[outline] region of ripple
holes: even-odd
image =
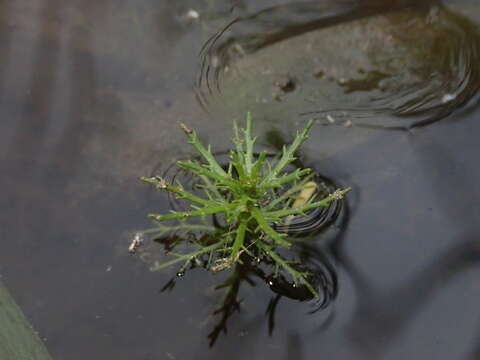
[[[259,102],[268,105],[295,108],[297,115],[312,117],[327,125],[363,126],[376,128],[405,129],[429,124],[444,118],[473,101],[480,85],[480,71],[476,65],[480,49],[480,34],[477,26],[465,17],[435,3],[413,6],[407,1],[398,1],[387,6],[378,1],[327,1],[323,2],[304,2],[272,7],[232,21],[206,43],[201,53],[202,62],[196,88],[197,97],[204,108],[209,109],[213,102],[237,103],[240,108]],[[295,90],[283,93],[274,89],[275,79],[286,74],[295,81]]]
[[[277,232],[284,233],[290,236],[310,236],[323,230],[334,223],[341,214],[343,205],[343,201],[335,201],[324,207],[320,207],[313,210],[305,216],[298,216],[288,220],[288,223],[273,224],[273,227]],[[323,199],[336,190],[340,188],[331,181],[331,179],[318,175],[313,178],[318,187],[317,199]]]

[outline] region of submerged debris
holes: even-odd
[[[285,75],[281,75],[276,78],[274,82],[274,85],[285,93],[291,92],[295,90],[296,86],[296,82],[295,81],[291,76]]]

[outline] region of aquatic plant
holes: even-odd
[[[298,262],[282,255],[282,249],[290,249],[293,240],[288,238],[288,233],[285,229],[294,218],[306,216],[312,210],[328,206],[332,202],[341,200],[350,189],[338,189],[326,197],[318,199],[315,195],[315,184],[311,180],[314,174],[311,169],[295,168],[292,164],[296,159],[295,155],[300,147],[307,139],[313,121],[309,121],[303,130],[297,133],[292,143],[284,147],[280,155],[271,157],[264,150],[258,154],[253,150],[256,139],[252,135],[252,117],[248,112],[245,129],[240,129],[234,124],[234,149],[230,151],[229,163],[223,166],[215,157],[210,148],[203,145],[195,132],[184,124],[179,124],[188,137],[188,141],[200,155],[199,160],[177,161],[179,167],[190,172],[199,179],[199,184],[188,190],[179,182],[173,183],[160,176],[142,177],[141,180],[173,194],[176,198],[190,203],[187,211],[172,211],[166,214],[149,214],[158,226],[148,231],[160,234],[168,234],[180,233],[184,236],[172,237],[167,250],[173,259],[163,263],[156,263],[153,270],[159,270],[178,263],[184,263],[178,274],[182,275],[188,268],[199,264],[212,272],[217,272],[231,268],[237,263],[241,264],[244,255],[257,261],[274,265],[274,277],[288,275],[296,286],[305,287],[314,297],[318,296],[316,289],[310,280],[313,275]],[[174,251],[180,243],[187,243],[195,248],[185,253],[178,253]],[[176,221],[174,225],[163,225],[164,221]],[[276,228],[284,229],[278,232]]]

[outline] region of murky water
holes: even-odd
[[[202,70],[198,80],[198,93],[202,103],[208,106],[211,98],[225,97],[231,99],[238,90],[247,103],[266,102],[273,99],[290,107],[301,104],[303,109],[299,114],[332,123],[379,128],[404,129],[426,125],[444,118],[472,101],[478,91],[479,77],[476,61],[480,50],[480,35],[475,24],[466,17],[452,11],[438,2],[423,3],[403,1],[389,3],[374,1],[349,1],[336,2],[305,2],[274,6],[232,22],[208,42],[203,52]],[[299,97],[287,96],[295,87],[299,88]],[[281,58],[273,64],[269,61],[273,58]]]
[[[2,167],[0,205],[0,230],[3,240],[0,255],[0,274],[56,359],[271,359],[477,359],[480,354],[479,268],[480,170],[478,156],[479,111],[477,107],[480,6],[473,0],[426,3],[366,1],[279,2],[275,1],[77,1],[17,0],[0,2],[0,156]],[[222,292],[213,288],[226,278],[195,269],[179,280],[171,291],[160,291],[176,270],[152,274],[144,262],[126,252],[131,234],[150,225],[145,214],[169,209],[167,198],[136,180],[189,151],[176,124],[181,121],[197,129],[219,152],[228,149],[232,119],[242,119],[246,110],[252,110],[262,145],[272,145],[273,134],[289,139],[293,130],[310,116],[319,121],[303,151],[303,161],[340,184],[350,186],[348,223],[330,239],[319,239],[320,265],[328,264],[335,295],[327,308],[309,315],[310,305],[283,298],[278,301],[269,289],[257,280],[254,287],[244,281],[239,288],[241,311],[233,313],[212,349],[208,337],[222,318],[211,314],[222,302]],[[236,18],[240,18],[215,40],[213,48],[208,40]],[[410,131],[383,131],[382,127],[405,129]]]

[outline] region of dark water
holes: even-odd
[[[478,164],[480,122],[476,99],[478,85],[478,31],[480,8],[474,0],[424,3],[361,1],[323,1],[316,4],[289,2],[281,8],[276,1],[76,1],[0,1],[0,158],[1,162],[0,229],[1,236],[0,274],[56,359],[314,359],[477,359],[480,355],[479,261],[480,171]],[[261,143],[267,144],[273,131],[288,139],[297,125],[314,115],[319,121],[303,151],[303,160],[337,182],[355,188],[349,196],[349,221],[326,256],[334,266],[338,288],[336,299],[324,310],[308,315],[309,305],[282,298],[276,306],[274,330],[270,337],[266,311],[273,294],[262,284],[241,286],[242,310],[228,319],[228,332],[209,350],[207,337],[219,319],[211,315],[221,299],[221,292],[213,289],[224,277],[191,270],[170,292],[159,292],[175,270],[151,274],[146,263],[126,253],[131,234],[150,225],[145,214],[168,210],[167,199],[136,180],[189,151],[176,124],[181,121],[195,128],[220,151],[228,148],[232,118],[241,119],[247,109],[253,111]],[[226,45],[230,57],[206,60],[213,70],[208,74],[201,68],[203,44],[236,17],[241,18],[215,42]],[[187,18],[189,8],[199,12],[199,19]],[[406,131],[383,131],[381,127],[410,129]],[[202,101],[195,100],[195,88]]]

